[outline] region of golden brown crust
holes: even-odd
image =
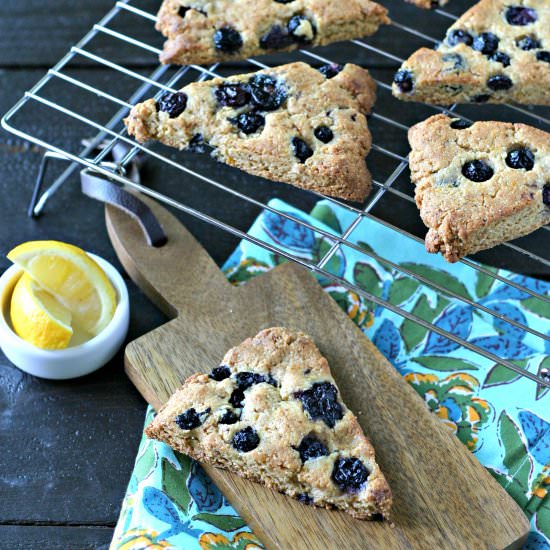
[[[527,25],[510,25],[506,19],[506,11],[512,4],[506,0],[481,0],[456,21],[448,30],[446,39],[434,50],[422,48],[413,53],[401,66],[401,70],[409,71],[414,87],[409,91],[400,89],[397,84],[393,84],[393,94],[401,100],[418,101],[443,105],[475,102],[506,103],[514,102],[537,105],[550,105],[550,62],[537,59],[537,54],[550,51],[550,7],[547,0],[526,0],[518,4],[536,10],[537,21]],[[491,32],[499,39],[497,53],[509,57],[508,65],[494,57],[493,53],[482,53],[475,42],[469,45],[462,42],[450,45],[449,38],[455,30],[466,31],[473,41],[483,33]],[[510,80],[511,88],[496,89],[489,79],[503,76]],[[527,49],[518,46],[518,42],[527,35],[539,41],[539,46]]]
[[[339,3],[331,0],[295,0],[289,3],[282,3],[271,0],[256,0],[251,11],[249,0],[164,0],[159,11],[156,28],[167,38],[161,57],[162,63],[189,64],[207,64],[230,60],[236,60],[277,51],[289,51],[305,45],[295,40],[287,47],[276,49],[265,49],[260,46],[260,39],[275,25],[286,26],[291,17],[304,14],[315,27],[315,37],[307,42],[307,46],[319,46],[342,40],[347,40],[373,34],[381,24],[390,24],[386,8],[370,0],[347,0],[344,10]],[[227,26],[232,27],[239,32],[243,42],[242,47],[234,53],[225,53],[215,49],[214,34],[216,30]]]
[[[448,0],[405,0],[405,1],[414,5],[417,7],[424,9],[436,9],[445,5],[448,3]]]
[[[422,219],[429,230],[425,240],[428,252],[441,252],[447,261],[454,262],[464,256],[524,235],[550,222],[550,208],[543,203],[542,194],[544,186],[550,183],[548,176],[550,169],[550,134],[526,125],[491,121],[474,123],[470,128],[454,129],[450,126],[452,119],[440,114],[410,128],[408,137],[412,150],[409,157],[412,181],[415,185],[415,195]],[[471,181],[461,174],[464,163],[477,159],[487,162],[495,172],[489,180],[482,182]],[[530,170],[510,168],[506,163],[507,153],[519,147],[528,147],[534,155],[534,167]]]
[[[304,63],[294,63],[256,72],[268,75],[278,79],[287,90],[288,98],[279,109],[263,113],[265,117],[265,127],[247,136],[239,130],[233,121],[239,113],[249,110],[249,106],[237,108],[219,106],[214,92],[222,83],[247,83],[251,74],[233,76],[227,79],[218,78],[208,81],[193,83],[180,90],[187,95],[187,109],[176,118],[170,118],[167,113],[157,111],[156,101],[150,99],[135,106],[126,120],[128,132],[141,142],[154,138],[167,145],[181,149],[187,148],[195,135],[200,134],[206,142],[214,148],[213,154],[218,160],[255,175],[348,200],[363,201],[370,190],[371,176],[364,161],[371,147],[371,136],[367,126],[366,115],[370,113],[375,100],[375,84],[368,71],[349,63],[334,77],[327,79],[317,70]],[[304,140],[314,153],[303,163],[296,158],[291,141],[296,137]],[[325,144],[315,137],[314,132],[318,126],[328,126],[335,137]]]
[[[231,370],[231,377],[220,381],[213,380],[203,373],[190,377],[161,410],[146,430],[147,436],[163,441],[198,460],[235,472],[243,477],[263,484],[294,497],[307,494],[317,506],[341,509],[360,519],[369,519],[379,514],[389,518],[392,499],[390,489],[375,459],[374,449],[364,434],[356,418],[339,399],[343,415],[332,428],[322,420],[313,420],[295,394],[321,382],[335,385],[327,362],[308,335],[277,327],[264,330],[228,352],[221,363]],[[346,457],[359,458],[369,471],[369,478],[357,492],[342,492],[331,478],[335,461]],[[271,382],[259,382],[246,389],[242,409],[233,409],[228,401],[236,387],[235,374],[244,372],[260,375]],[[324,443],[330,454],[302,462],[297,448],[305,437],[312,435]],[[254,428],[259,437],[259,445],[249,452],[238,452],[231,443],[235,433],[249,426]],[[174,418],[191,407],[198,412],[209,410],[200,426],[190,430],[183,430],[176,423]],[[221,424],[218,419],[227,408],[240,413],[240,418],[235,424]]]

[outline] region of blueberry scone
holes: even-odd
[[[345,6],[331,0],[256,0],[252,7],[248,0],[164,0],[158,14],[156,28],[167,38],[160,58],[163,63],[185,64],[206,64],[229,60],[235,60],[278,51],[286,51],[306,46],[317,46],[374,34],[380,25],[390,23],[386,8],[370,0],[347,0]]]
[[[507,103],[514,102],[537,105],[550,105],[550,2],[546,0],[516,0],[516,4],[509,0],[481,0],[461,17],[450,27],[444,40],[436,50],[421,48],[405,61],[394,77],[393,94],[400,99],[446,105],[454,103]]]
[[[190,377],[161,410],[145,431],[149,437],[165,442],[177,450],[203,462],[232,471],[243,477],[275,489],[306,504],[343,510],[360,519],[370,519],[381,516],[388,518],[392,500],[390,489],[375,459],[374,449],[364,434],[355,416],[343,403],[327,362],[309,336],[283,328],[269,328],[227,352],[220,366],[215,367],[210,374],[197,374]]]
[[[454,262],[464,256],[525,235],[550,222],[550,134],[526,125],[491,121],[470,124],[461,119],[452,119],[440,113],[409,129],[409,140],[412,150],[409,159],[412,180],[415,185],[416,201],[422,220],[429,229],[426,238],[426,247],[429,252],[441,252],[447,261]]]
[[[217,159],[252,174],[345,199],[362,201],[370,191],[371,177],[364,160],[371,147],[371,138],[366,119],[375,101],[375,84],[368,71],[352,64],[323,66],[319,71],[304,63],[293,63],[253,73],[192,83],[175,93],[166,93],[157,101],[150,99],[133,107],[126,121],[129,133],[141,143],[152,138],[182,150],[205,143],[212,148],[212,155]]]

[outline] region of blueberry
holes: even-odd
[[[328,427],[333,428],[338,420],[343,417],[343,409],[341,405],[338,401],[338,391],[336,387],[328,382],[314,383],[310,389],[296,393],[295,397],[301,401],[304,409],[313,420],[323,420]]]
[[[439,6],[439,1],[437,0],[431,0],[430,5],[430,9],[437,9]]]
[[[313,498],[305,493],[301,493],[296,496],[297,500],[306,505],[312,505],[314,501]]]
[[[285,4],[293,2],[295,0],[274,0],[277,2],[283,4]]]
[[[204,421],[205,417],[210,413],[210,407],[201,413],[197,413],[194,408],[190,408],[185,411],[176,417],[175,420],[176,424],[182,429],[186,430],[190,430],[196,428],[201,425]]]
[[[481,94],[479,95],[475,96],[471,99],[476,103],[486,103],[491,97],[490,95],[486,94]]]
[[[248,135],[256,132],[265,125],[265,118],[261,114],[254,112],[247,113],[243,113],[239,114],[235,119],[231,119],[244,134]]]
[[[237,450],[241,452],[249,452],[255,449],[260,443],[260,439],[257,433],[253,428],[249,426],[235,433],[232,439],[232,446]]]
[[[516,39],[516,44],[521,50],[528,51],[533,49],[537,49],[541,47],[540,41],[531,35],[527,35]]]
[[[299,452],[302,462],[304,463],[309,460],[317,458],[323,456],[328,456],[329,452],[327,448],[320,440],[313,436],[307,436],[302,439],[300,445],[295,449]]]
[[[182,92],[166,92],[161,96],[157,102],[157,110],[163,112],[167,112],[170,118],[175,118],[185,111],[187,104],[187,95]]]
[[[328,127],[323,125],[316,128],[315,127],[314,133],[315,137],[320,141],[324,143],[328,143],[334,138],[332,130]]]
[[[230,409],[226,409],[223,414],[220,418],[218,423],[221,424],[226,424],[228,425],[233,424],[239,421],[240,419],[240,414],[237,414],[234,410]]]
[[[469,121],[462,119],[455,119],[451,122],[450,127],[454,129],[465,129],[471,127],[473,123]]]
[[[494,34],[490,32],[483,32],[474,39],[473,45],[473,49],[479,51],[484,54],[487,55],[494,53],[498,48],[499,42],[499,38]]]
[[[236,384],[240,390],[244,391],[252,386],[266,381],[266,377],[258,373],[248,372],[240,372],[235,375]]]
[[[196,133],[191,139],[186,149],[189,151],[196,153],[202,153],[206,152],[207,141],[206,143],[201,133]]]
[[[244,392],[253,385],[266,382],[266,377],[258,373],[246,372],[240,372],[235,375],[235,379],[237,387],[232,393],[229,399],[230,404],[235,408],[239,408],[243,406],[243,402],[245,398]]]
[[[477,182],[481,182],[489,180],[494,174],[493,169],[485,162],[481,160],[473,160],[465,163],[462,168],[462,174],[467,178],[472,181]]]
[[[220,365],[220,366],[213,368],[209,376],[209,378],[210,378],[216,381],[220,381],[230,377],[231,373],[230,368],[224,365]]]
[[[269,374],[267,379],[266,382],[271,385],[275,387],[278,387],[278,383],[274,377],[270,374]]]
[[[283,85],[277,82],[275,78],[265,74],[256,74],[249,81],[250,90],[252,98],[252,102],[259,107],[265,110],[270,111],[277,109],[283,104],[287,97],[286,91]]]
[[[501,90],[507,90],[511,88],[513,84],[511,79],[507,76],[499,74],[501,75],[495,75],[490,77],[487,82],[487,86],[491,89],[496,91]]]
[[[222,85],[215,90],[215,95],[217,100],[222,106],[237,107],[241,107],[247,104],[250,100],[250,93],[247,86],[239,83],[227,83]]]
[[[464,64],[462,56],[458,54],[454,53],[446,54],[442,55],[442,60],[444,63],[451,64],[450,70],[459,70],[463,68]],[[449,67],[444,70],[449,70]]]
[[[550,206],[550,183],[548,183],[544,185],[542,192],[542,199],[544,204],[548,206]]]
[[[214,40],[215,48],[223,52],[232,53],[238,51],[242,46],[243,42],[241,34],[235,29],[229,26],[225,26],[217,30],[214,34]]]
[[[531,150],[527,148],[520,148],[513,150],[508,153],[505,160],[507,165],[511,168],[516,169],[523,169],[529,171],[533,169],[534,165],[534,156]]]
[[[448,32],[446,41],[449,46],[454,46],[459,43],[463,43],[469,46],[471,46],[473,42],[473,38],[471,34],[464,30],[460,29],[454,29]]]
[[[320,67],[318,70],[328,79],[332,78],[342,71],[343,69],[343,65],[332,63],[333,64],[328,64]]]
[[[413,83],[413,78],[412,73],[408,70],[402,69],[397,72],[394,77],[393,81],[397,86],[400,91],[406,93],[412,91],[414,86]]]
[[[306,17],[302,15],[292,16],[287,25],[287,29],[291,36],[299,43],[307,43],[312,41],[316,33],[316,29],[312,22]]]
[[[341,491],[348,492],[359,491],[367,480],[369,476],[369,472],[363,463],[358,458],[339,458],[334,465],[332,473],[332,479]]]
[[[538,20],[537,14],[534,9],[521,6],[512,6],[507,8],[505,15],[507,22],[511,25],[520,26],[524,26],[533,23]]]
[[[245,398],[244,392],[241,388],[236,388],[232,393],[229,399],[229,403],[234,407],[236,408],[240,408],[243,406],[243,402]]]
[[[501,63],[504,67],[506,67],[510,65],[510,57],[506,54],[502,52],[497,51],[489,57],[490,60]]]
[[[292,37],[289,33],[288,29],[279,25],[275,25],[271,27],[269,31],[260,37],[260,47],[264,49],[280,49],[285,48],[291,45],[293,41]]]
[[[536,58],[537,60],[547,62],[545,63],[550,63],[550,51],[539,51],[538,53],[537,51]]]
[[[294,137],[291,142],[294,154],[300,163],[304,163],[307,159],[313,155],[313,151],[305,141],[298,137]]]

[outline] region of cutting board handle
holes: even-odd
[[[167,243],[160,247],[149,246],[145,239],[137,221],[124,212],[110,205],[106,205],[105,212],[107,229],[112,243],[122,264],[130,276],[146,294],[167,316],[174,318],[189,305],[196,305],[198,300],[203,301],[205,307],[218,303],[233,288],[210,256],[182,224],[179,220],[156,202],[141,195],[140,199],[148,206],[162,227],[167,238]]]

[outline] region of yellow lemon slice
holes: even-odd
[[[51,295],[38,286],[29,275],[23,274],[15,286],[12,296],[10,314],[13,328],[21,338],[38,347],[46,349],[63,349],[67,347],[73,335],[73,330],[71,326],[71,313],[54,299]]]
[[[106,327],[113,317],[116,307],[116,293],[112,284],[100,266],[78,247],[57,241],[32,241],[20,245],[9,252],[7,257],[26,272],[40,287],[50,293],[71,315],[71,324],[74,329],[95,336]]]

